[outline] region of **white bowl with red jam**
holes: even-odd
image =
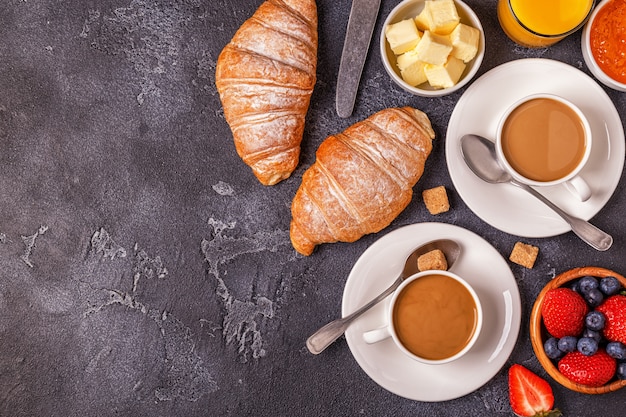
[[[622,0],[602,0],[594,9],[582,32],[581,43],[583,58],[590,71],[602,84],[619,91],[626,91],[626,3]]]

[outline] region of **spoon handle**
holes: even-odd
[[[514,182],[515,185],[527,191],[539,199],[547,205],[565,220],[571,227],[572,231],[584,241],[594,248],[600,251],[605,251],[609,249],[613,242],[613,238],[608,234],[586,221],[574,216],[568,214],[561,209],[541,194],[531,187],[520,183]]]
[[[368,303],[349,315],[339,319],[330,322],[322,327],[308,338],[306,344],[309,351],[314,354],[319,354],[342,335],[353,321],[365,312],[391,294],[399,287],[403,280],[401,275],[384,291]]]

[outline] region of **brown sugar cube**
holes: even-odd
[[[512,262],[516,263],[529,269],[532,269],[536,260],[539,250],[537,247],[519,242],[516,242],[509,258]]]
[[[448,266],[447,261],[443,252],[439,249],[435,249],[424,254],[418,257],[417,263],[419,271],[434,270],[447,270]]]
[[[448,211],[450,207],[448,198],[446,190],[444,186],[440,186],[430,189],[424,190],[422,195],[425,204],[429,212],[433,215],[439,214]]]

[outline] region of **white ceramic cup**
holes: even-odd
[[[369,344],[377,343],[389,338],[391,338],[399,350],[409,357],[420,362],[433,365],[449,363],[460,358],[468,352],[475,343],[479,336],[482,328],[483,318],[483,314],[480,301],[474,289],[461,277],[449,271],[430,270],[417,273],[406,279],[396,290],[393,294],[388,308],[386,312],[387,324],[383,327],[365,332],[363,335],[364,340]],[[473,333],[462,349],[453,355],[440,359],[431,359],[419,356],[408,349],[401,341],[393,320],[395,307],[399,297],[407,286],[411,285],[415,281],[427,276],[433,275],[442,275],[454,279],[464,287],[470,294],[475,306],[475,320]]]
[[[517,181],[530,186],[539,187],[562,185],[566,187],[570,192],[582,202],[587,201],[591,196],[591,189],[587,183],[580,174],[588,160],[591,152],[592,144],[592,135],[589,123],[582,111],[576,105],[562,97],[552,94],[534,94],[525,97],[517,101],[506,110],[498,125],[496,140],[496,150],[499,160],[503,166],[512,176]],[[584,153],[578,164],[567,174],[555,180],[549,181],[539,181],[528,178],[517,171],[512,166],[507,159],[503,150],[503,127],[513,111],[523,104],[531,100],[541,98],[551,99],[562,103],[571,109],[578,117],[582,124],[585,140],[585,146]]]

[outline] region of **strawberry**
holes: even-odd
[[[620,342],[626,345],[626,296],[622,295],[615,295],[608,298],[599,306],[595,309],[604,314],[606,321],[605,327],[603,331],[605,338],[611,341]]]
[[[559,410],[553,410],[554,401],[554,397],[552,389],[548,382],[523,366],[518,364],[513,364],[509,370],[509,397],[511,406],[514,413],[519,416],[528,417],[554,417],[562,415]]]
[[[588,313],[588,307],[582,296],[570,288],[562,287],[549,290],[545,295],[541,310],[543,321],[547,331],[553,336],[557,338],[561,338],[565,336],[577,336],[583,331],[585,315]]]
[[[597,353],[591,356],[586,356],[577,351],[566,354],[558,363],[558,369],[563,375],[572,381],[580,384],[593,387],[602,386],[612,379],[616,370],[616,360],[608,355],[603,349],[599,349]]]

